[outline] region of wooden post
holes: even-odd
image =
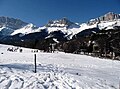
[[[34,58],[35,70],[34,72],[36,73],[37,72],[36,69],[37,71],[36,60],[36,54],[34,54]]]

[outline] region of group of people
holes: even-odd
[[[17,51],[21,52],[23,51],[21,48],[17,47],[13,48],[15,47],[10,47],[12,48],[8,48],[7,51],[14,52],[19,52]]]

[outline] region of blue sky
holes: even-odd
[[[63,17],[67,17],[69,19],[74,22],[78,22],[80,23],[85,22],[91,19],[91,18],[95,18],[99,16],[103,15],[108,12],[120,13],[120,0],[0,0],[0,16],[10,16],[8,17],[18,18],[24,21],[31,23],[33,23],[38,26],[41,26],[47,23],[49,21],[47,20],[52,20],[59,19]]]

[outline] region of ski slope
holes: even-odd
[[[64,53],[63,52],[47,53],[40,52],[36,53],[37,57],[37,73],[34,73],[34,56],[33,49],[22,48],[24,52],[20,53],[18,49],[16,52],[11,52],[6,50],[9,48],[12,48],[13,46],[4,45],[0,45],[0,89],[119,89],[120,77],[120,62],[118,61],[105,59],[101,59],[84,55],[80,55]]]

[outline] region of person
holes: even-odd
[[[24,50],[20,49],[18,50],[21,52]]]

